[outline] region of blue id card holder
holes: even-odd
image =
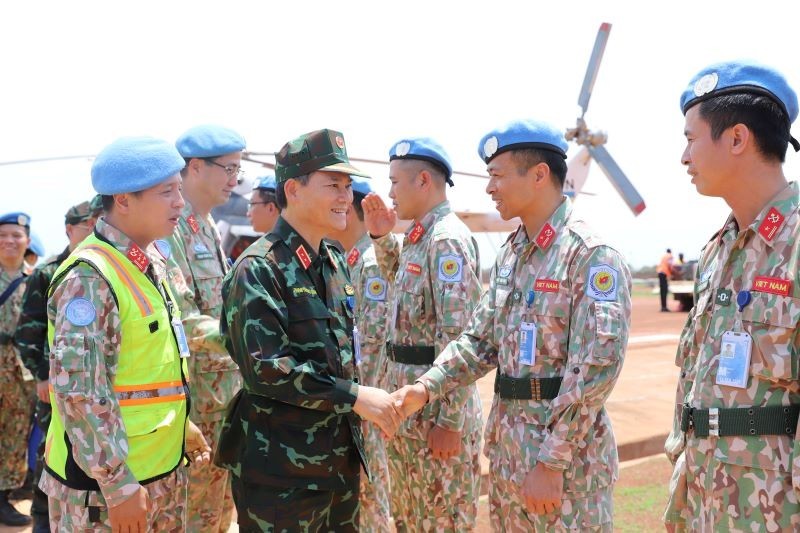
[[[750,361],[752,346],[752,339],[748,333],[740,331],[725,331],[721,337],[719,360],[715,384],[740,388],[746,388],[748,383]]]
[[[523,322],[520,324],[519,339],[519,364],[524,365],[531,366],[535,364],[535,355],[537,328],[536,324],[531,322]]]
[[[180,357],[184,358],[188,358],[190,356],[190,352],[184,328],[182,322],[176,318],[173,318],[171,323],[178,345],[179,349]]]

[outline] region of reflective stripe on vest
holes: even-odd
[[[128,453],[124,462],[141,484],[171,473],[182,461],[185,421],[187,416],[186,361],[180,358],[166,304],[159,289],[122,254],[110,245],[91,235],[62,264],[54,275],[50,295],[62,280],[65,273],[79,263],[85,263],[92,267],[106,280],[116,296],[120,325],[117,370],[113,378],[113,390],[120,409],[128,442]],[[48,471],[69,487],[85,490],[99,490],[97,483],[78,468],[72,456],[74,446],[69,442],[55,398],[55,391],[51,385],[51,403],[53,414],[47,437],[45,458]],[[86,366],[103,355],[90,344],[95,341],[87,337]],[[48,333],[51,349],[55,357],[59,357],[59,350],[54,338],[54,323],[48,322]],[[174,298],[166,282],[161,287],[175,310],[176,318],[180,319]],[[70,390],[65,393],[82,392],[93,401],[91,390],[81,391]],[[85,409],[99,415],[97,405]],[[68,302],[59,302],[60,310]],[[106,409],[110,408],[114,402],[107,402]]]

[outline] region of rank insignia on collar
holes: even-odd
[[[552,243],[554,239],[555,235],[555,231],[549,223],[545,223],[544,227],[542,229],[536,239],[536,242],[539,247],[546,250]]]
[[[186,219],[186,220],[190,227],[193,233],[198,233],[200,228],[199,224],[193,214],[190,214]]]
[[[126,255],[131,262],[142,272],[145,272],[149,264],[149,260],[146,255],[135,243],[131,243]]]
[[[771,241],[777,233],[786,218],[774,207],[772,207],[767,214],[761,223],[758,229],[759,234],[767,241]]]
[[[311,265],[311,259],[308,253],[302,244],[297,247],[295,253],[305,270]]]
[[[350,267],[354,266],[358,260],[360,256],[360,253],[358,249],[354,248],[353,248],[347,257],[347,262]]]
[[[410,242],[413,244],[417,243],[422,236],[425,232],[425,228],[417,221],[408,236]]]

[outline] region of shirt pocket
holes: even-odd
[[[595,346],[591,354],[592,363],[601,366],[614,363],[620,359],[621,349],[622,317],[622,309],[619,302],[604,302],[596,301],[593,303],[595,326]]]
[[[65,335],[59,335],[54,338],[52,353],[51,384],[55,393],[64,396],[68,402],[76,402],[86,400],[92,391],[92,362],[93,354],[85,335],[76,333],[69,333]]]
[[[742,327],[752,338],[751,371],[752,375],[764,380],[773,381],[797,380],[798,376],[798,358],[796,342],[796,330],[800,313],[800,299],[784,296],[753,292],[751,302],[742,312]]]
[[[567,352],[568,333],[570,318],[570,295],[564,291],[553,293],[542,293],[537,296],[538,300],[534,304],[533,315],[527,318],[532,318],[537,328],[536,351],[537,363],[550,364],[557,361],[562,361],[566,358]]]
[[[222,299],[221,294],[221,289],[224,276],[221,265],[215,256],[205,257],[201,259],[193,259],[188,262],[190,266],[194,280],[195,290],[195,300],[201,312],[213,316],[218,316],[221,310]]]

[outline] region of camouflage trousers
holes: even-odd
[[[601,488],[589,495],[564,493],[560,512],[543,515],[538,515],[527,512],[524,499],[519,486],[512,482],[498,477],[490,473],[489,501],[492,530],[499,532],[539,532],[543,533],[576,531],[585,532],[613,532],[612,517],[613,513],[612,486]]]
[[[360,484],[360,508],[359,531],[370,532],[390,533],[389,480],[389,476],[385,443],[380,430],[376,425],[365,421],[363,425],[365,441],[365,451],[371,471],[372,483],[362,474]]]
[[[28,442],[31,426],[33,401],[35,393],[35,381],[23,381],[20,372],[12,372],[0,371],[0,490],[8,490],[20,487],[24,482],[28,467],[27,460]]]
[[[387,450],[391,488],[392,515],[398,532],[419,532],[423,531],[454,532],[470,531],[475,528],[480,485],[480,431],[463,434],[461,453],[445,461],[433,458],[425,441],[398,436],[387,443]]]
[[[226,533],[231,525],[234,506],[231,489],[229,472],[211,463],[203,465],[191,464],[188,469],[189,478],[187,512],[187,531],[201,533]],[[193,420],[200,430],[211,447],[213,456],[216,450],[222,426],[224,419],[214,420]]]
[[[184,468],[178,468],[169,478],[169,483],[156,483],[144,486],[148,490],[149,504],[147,515],[147,532],[157,532],[182,533],[186,531],[186,494],[187,476]],[[108,510],[105,506],[94,507],[72,501],[66,501],[49,497],[50,529],[54,532],[111,532],[112,528],[108,516]],[[60,484],[51,477],[45,483]],[[46,492],[53,493],[52,487],[43,486]]]
[[[233,474],[232,480],[233,496],[236,503],[239,531],[243,533],[263,532],[268,533],[293,533],[298,532],[309,533],[328,532],[345,533],[358,531],[359,498],[355,491],[320,491],[301,488],[286,488],[246,483]]]
[[[33,492],[33,498],[31,508],[31,514],[35,521],[48,522],[48,496],[42,492],[37,483],[34,483]],[[49,403],[42,402],[37,399],[36,404],[36,423],[46,436],[52,414],[51,407]],[[44,456],[46,440],[44,437],[37,448],[35,473],[33,480],[38,481],[41,477],[44,464]]]

